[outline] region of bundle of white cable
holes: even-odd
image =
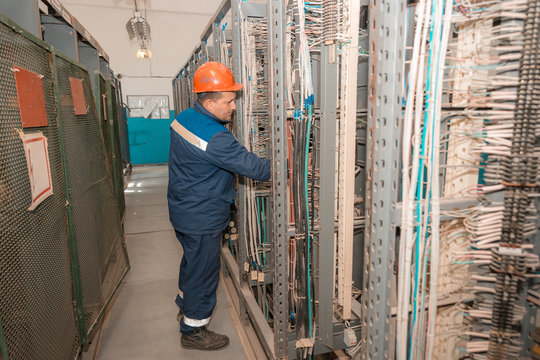
[[[261,104],[260,87],[261,80],[258,76],[265,71],[259,67],[265,63],[257,60],[256,36],[267,36],[266,23],[259,24],[255,21],[244,17],[240,7],[240,15],[241,19],[240,28],[242,50],[241,54],[242,58],[241,78],[244,86],[243,117],[241,125],[243,134],[242,141],[244,146],[250,151],[255,152],[264,157],[264,148],[268,143],[268,137],[265,142],[258,139],[260,129],[268,125],[268,117],[260,118],[259,114],[253,114],[265,106]],[[244,191],[246,217],[244,217],[242,224],[244,231],[245,246],[253,262],[261,269],[263,265],[261,255],[269,249],[263,247],[261,222],[259,221],[258,210],[256,201],[257,189],[253,180],[246,179]],[[266,124],[259,123],[266,120]]]
[[[420,150],[420,130],[421,110],[416,111],[414,122],[415,138],[414,144],[413,167],[409,177],[410,157],[410,148],[413,143],[412,134],[413,112],[416,104],[417,109],[422,109],[422,95],[424,90],[423,73],[425,54],[425,47],[429,22],[431,2],[424,0],[419,0],[417,8],[417,17],[412,59],[410,64],[409,79],[409,87],[404,122],[403,151],[403,174],[402,193],[403,205],[401,229],[401,239],[399,259],[397,314],[397,347],[396,352],[398,360],[405,360],[407,356],[407,341],[410,297],[411,263],[413,240],[413,209],[415,188],[414,183],[418,173],[418,161]]]
[[[438,53],[438,59],[436,77],[435,96],[436,100],[433,108],[435,113],[433,117],[434,121],[433,152],[433,167],[432,171],[433,177],[432,206],[432,227],[430,276],[429,315],[427,333],[426,358],[431,360],[433,352],[435,324],[437,309],[437,294],[438,282],[439,260],[439,241],[440,209],[439,198],[441,190],[439,183],[439,170],[441,111],[443,84],[444,67],[450,32],[453,1],[446,0],[442,30],[441,43]]]
[[[440,114],[443,83],[444,66],[451,22],[452,1],[434,0],[430,2],[420,1],[417,8],[417,19],[409,79],[410,83],[407,98],[404,123],[403,160],[403,184],[402,240],[399,259],[397,351],[399,359],[405,359],[407,355],[407,336],[410,335],[409,358],[432,358],[433,350],[435,317],[437,309],[437,283],[439,248],[439,198],[440,194],[439,175]],[[412,253],[414,242],[416,236],[417,256],[415,260],[415,289],[414,299],[415,303],[411,333],[408,333],[410,294],[412,271]],[[424,336],[424,302],[426,290],[426,274],[428,257],[431,261],[430,268],[429,317],[427,332]],[[430,25],[430,62],[431,70],[425,84],[423,72],[428,30]],[[425,199],[414,199],[418,189],[424,187],[430,196]],[[410,146],[413,145],[412,169],[409,177]],[[413,229],[413,221],[416,217],[417,227]],[[422,158],[419,151],[423,145]],[[425,101],[423,95],[425,90],[427,94]],[[414,125],[411,124],[414,112]],[[430,13],[434,15],[432,19]]]
[[[311,69],[311,60],[305,24],[305,12],[304,14],[305,4],[303,0],[296,0],[298,9],[298,23],[297,32],[299,36],[298,57],[300,72],[300,82],[301,96],[300,109],[304,109],[304,100],[313,97],[313,87]]]

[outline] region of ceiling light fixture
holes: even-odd
[[[131,40],[137,38],[140,45],[138,50],[136,54],[137,59],[151,59],[152,55],[149,49],[148,50],[148,45],[151,39],[151,31],[150,26],[147,21],[143,16],[141,11],[138,9],[136,0],[134,0],[135,9],[133,13],[133,17],[129,19],[126,25],[126,29],[128,33]]]

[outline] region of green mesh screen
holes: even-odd
[[[71,193],[74,226],[80,265],[83,299],[87,329],[91,329],[128,267],[121,226],[121,222],[115,197],[110,169],[107,165],[107,154],[103,145],[108,143],[101,134],[103,127],[97,117],[88,73],[70,62],[61,58],[57,58],[58,89],[61,105],[66,147],[66,163]],[[88,115],[74,115],[69,79],[70,76],[82,79],[86,102],[89,107]]]
[[[98,85],[97,87],[96,100],[100,103],[96,104],[98,119],[101,125],[102,136],[105,145],[106,157],[106,165],[108,168],[110,173],[112,174],[112,155],[110,141],[110,127],[108,122],[107,99],[106,83],[102,75],[98,73],[97,75],[97,81]]]
[[[123,180],[123,167],[121,151],[121,138],[117,105],[116,89],[111,81],[107,81],[107,88],[108,91],[107,96],[111,100],[107,103],[110,104],[109,115],[109,121],[112,121],[113,126],[111,140],[111,146],[113,153],[113,158],[114,164],[113,169],[116,173],[116,187],[115,191],[121,218],[123,217],[125,210],[124,185]]]
[[[130,161],[129,146],[128,132],[127,123],[127,119],[125,109],[123,105],[121,85],[120,81],[116,81],[116,91],[117,109],[119,128],[119,134],[121,146],[123,167],[125,168],[129,165]]]
[[[47,51],[0,22],[0,232],[0,317],[3,323],[5,338],[10,359],[74,359],[78,350],[78,338],[74,312],[69,245],[65,204],[64,181],[59,134],[57,125],[51,57]],[[27,210],[31,202],[31,195],[24,150],[16,129],[22,129],[14,74],[11,69],[13,64],[43,75],[43,84],[48,122],[48,127],[24,129],[25,133],[40,131],[48,138],[48,147],[54,195],[46,199],[32,212]]]

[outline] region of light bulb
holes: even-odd
[[[137,59],[150,59],[152,58],[152,54],[151,51],[144,46],[141,46],[141,48],[139,48],[136,54]]]

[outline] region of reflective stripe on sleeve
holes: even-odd
[[[173,129],[177,133],[184,139],[201,150],[206,151],[206,150],[208,143],[194,134],[188,130],[175,120],[170,124]]]

